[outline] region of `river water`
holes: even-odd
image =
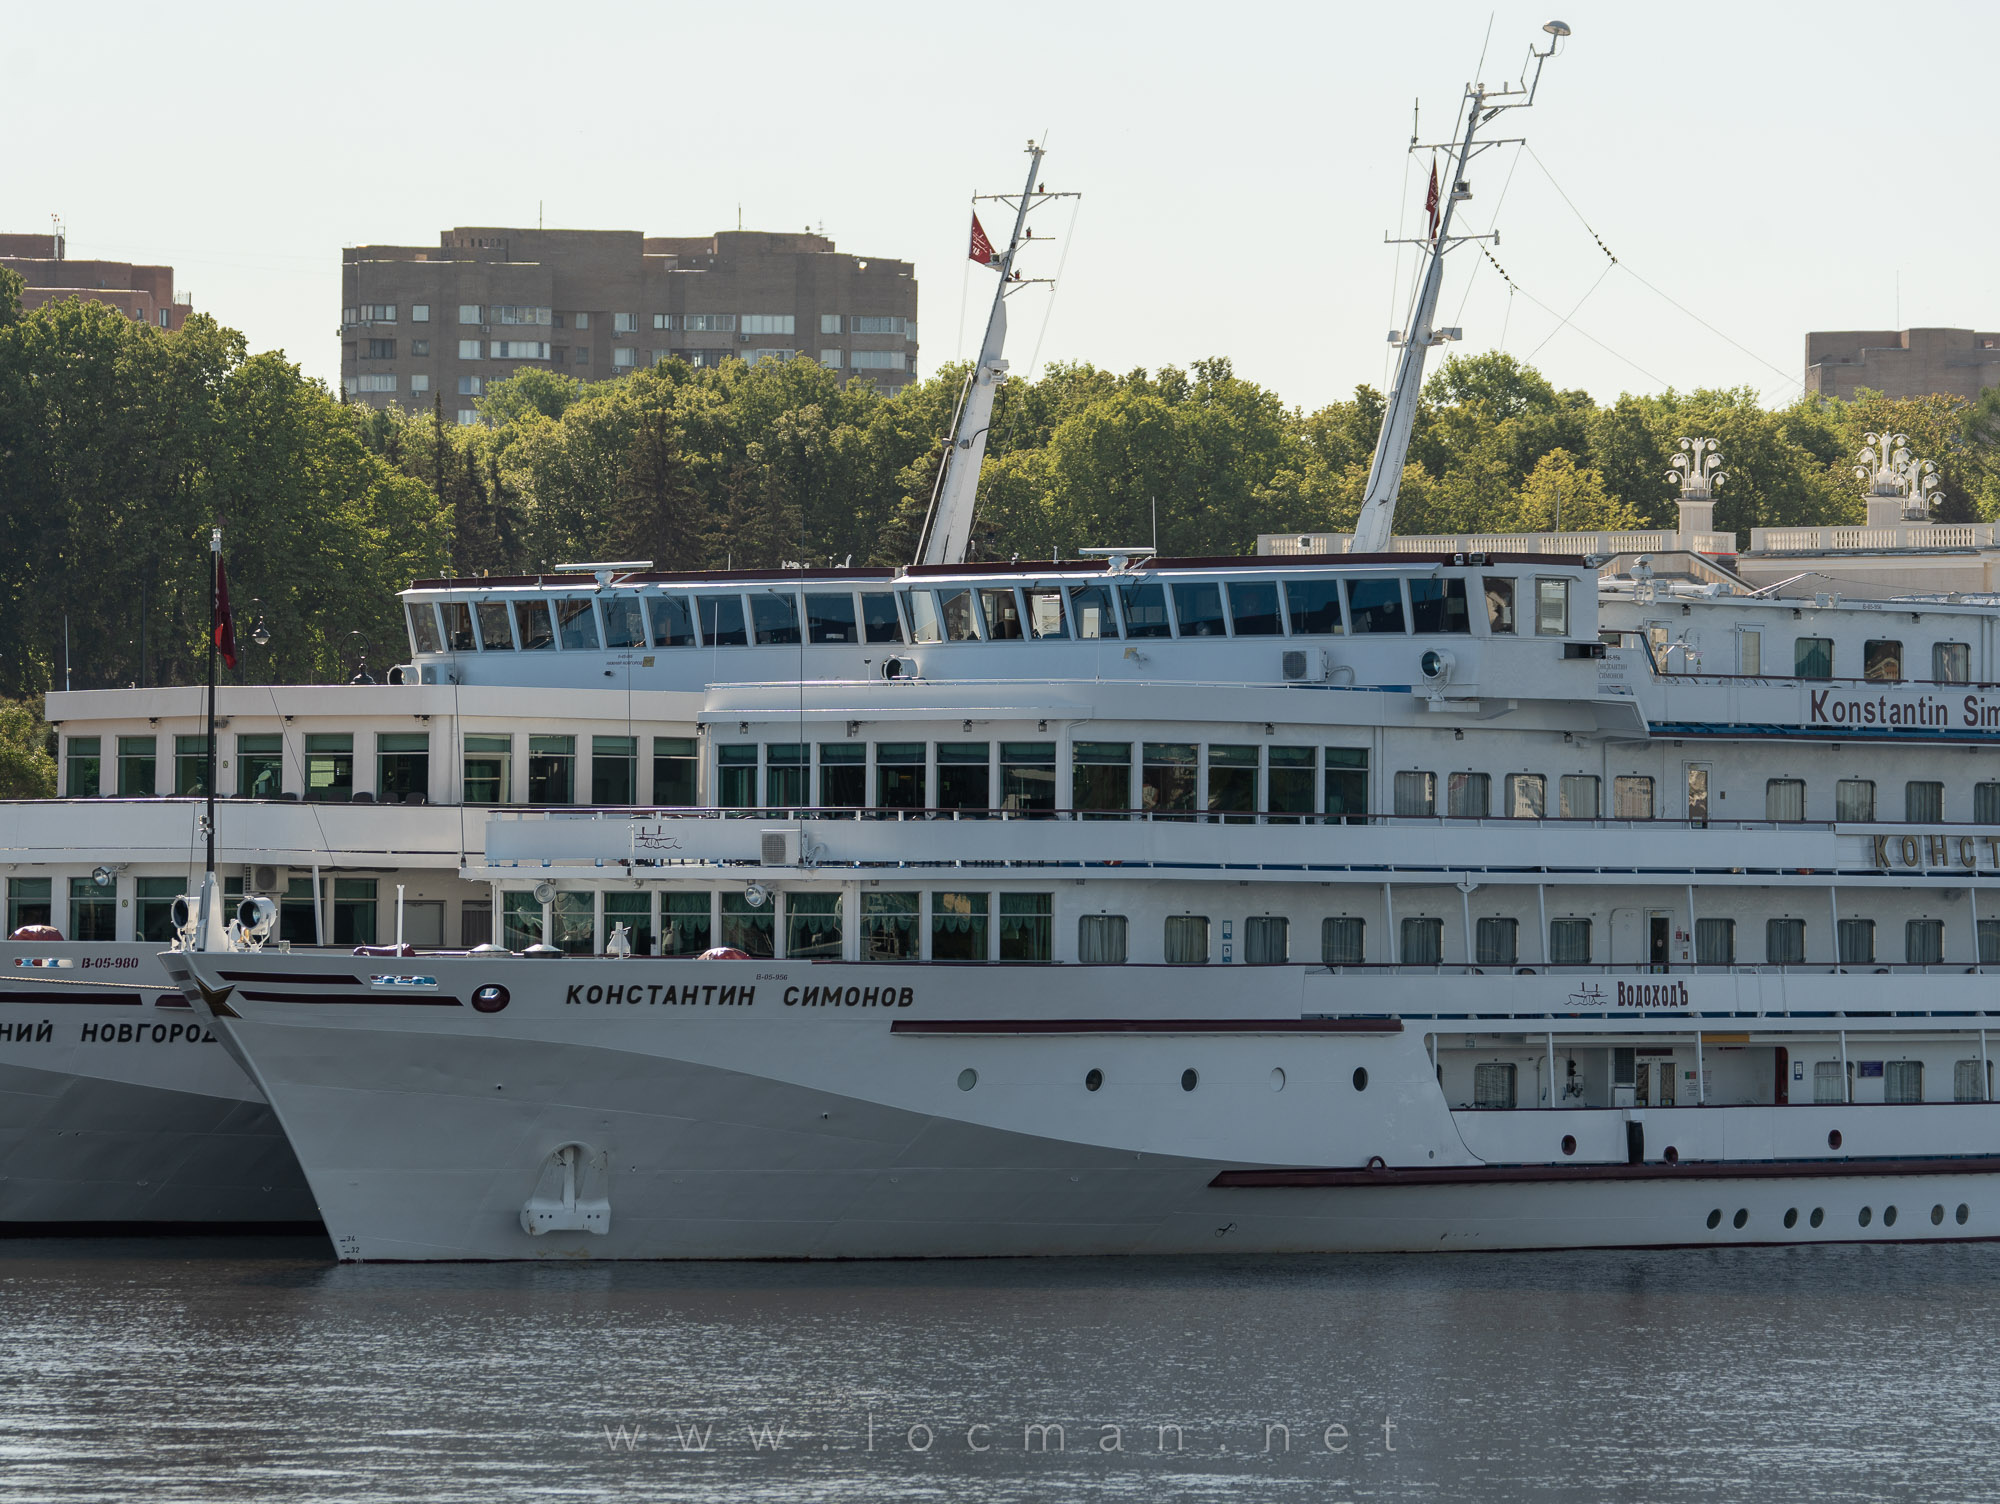
[[[47,1500],[953,1500],[1770,1500],[2000,1500],[2000,1247],[1978,1245],[1629,1253],[808,1264],[335,1266],[318,1240],[166,1239],[0,1242],[0,1499]]]

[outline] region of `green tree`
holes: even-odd
[[[0,798],[13,799],[53,798],[57,790],[57,763],[50,749],[51,729],[42,719],[38,706],[15,700],[0,700]]]

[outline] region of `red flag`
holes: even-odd
[[[993,259],[993,247],[975,212],[973,216],[969,253],[969,259],[983,265],[990,265]]]
[[[1435,239],[1438,233],[1440,220],[1440,197],[1436,163],[1434,159],[1431,167],[1430,180],[1425,202],[1425,208],[1429,217],[1429,230],[1430,238]]]
[[[222,559],[219,553],[216,558],[213,643],[225,663],[233,670],[237,665],[236,644],[226,576]]]

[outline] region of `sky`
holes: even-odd
[[[1528,137],[1476,161],[1459,229],[1499,228],[1494,254],[1516,291],[1469,245],[1450,255],[1439,321],[1464,328],[1463,352],[1501,348],[1594,395],[1748,385],[1776,404],[1799,393],[1808,329],[2000,326],[2000,203],[1977,175],[2000,5],[1514,3],[1318,4],[1010,0],[1006,5],[683,3],[228,5],[25,7],[8,22],[8,120],[0,231],[43,231],[60,214],[73,256],[169,263],[196,306],[332,383],[338,375],[341,246],[429,243],[452,224],[535,224],[681,235],[822,225],[841,250],[916,262],[924,374],[975,344],[992,284],[964,261],[969,195],[1018,188],[1027,138],[1046,139],[1045,185],[1083,194],[1040,211],[1030,275],[1062,277],[1011,304],[1009,357],[1016,374],[1068,360],[1126,372],[1217,356],[1307,411],[1387,380],[1411,262],[1384,238],[1417,225],[1431,156],[1407,153],[1416,101],[1424,143],[1448,136],[1467,82],[1514,80],[1552,15],[1571,25],[1533,107],[1497,121],[1488,134]]]

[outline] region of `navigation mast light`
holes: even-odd
[[[1545,23],[1542,29],[1552,37],[1561,38],[1571,35],[1571,27],[1566,23],[1560,20],[1552,20]]]

